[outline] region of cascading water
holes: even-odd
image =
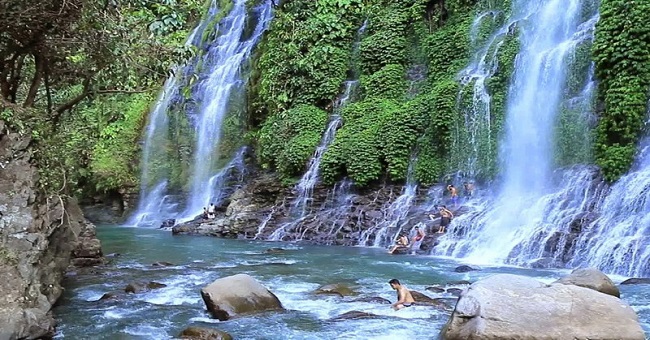
[[[215,31],[219,33],[215,41],[206,48],[204,55],[186,67],[185,76],[200,72],[199,81],[192,93],[193,99],[200,104],[196,110],[187,114],[195,128],[195,142],[192,171],[189,184],[190,190],[183,212],[179,214],[179,204],[170,209],[170,205],[159,205],[167,195],[168,173],[153,173],[155,169],[167,169],[159,165],[168,162],[168,152],[173,146],[168,136],[170,122],[168,113],[173,103],[181,100],[179,90],[181,85],[180,72],[168,79],[151,114],[144,145],[143,156],[141,197],[137,211],[131,219],[129,224],[140,225],[145,220],[152,220],[150,224],[169,218],[179,217],[186,220],[194,217],[200,213],[203,206],[221,198],[224,187],[218,179],[227,177],[231,170],[231,166],[243,156],[243,152],[238,153],[232,161],[218,172],[219,150],[222,123],[229,111],[229,105],[233,95],[241,91],[245,82],[240,73],[241,67],[249,57],[252,50],[268,26],[272,16],[272,1],[266,1],[252,10],[256,15],[256,23],[252,32],[246,32],[249,17],[246,0],[236,0],[228,13],[220,22]],[[187,44],[199,45],[208,25],[219,12],[216,1],[212,1],[208,14],[194,30],[188,39]]]
[[[406,218],[412,206],[417,193],[417,185],[413,179],[413,171],[415,160],[411,159],[409,165],[406,185],[403,187],[402,192],[394,201],[386,206],[382,209],[383,215],[381,219],[371,228],[364,231],[360,236],[359,245],[370,245],[374,247],[383,247],[392,244],[394,240],[398,237],[401,232]]]
[[[584,10],[598,6],[587,6],[593,0],[552,0],[548,1],[528,0],[514,1],[513,17],[526,19],[519,21],[521,48],[509,94],[506,119],[506,137],[501,150],[503,175],[500,193],[495,203],[484,206],[475,213],[459,218],[437,249],[435,253],[467,258],[472,262],[495,263],[507,261],[519,264],[541,257],[545,244],[539,240],[549,240],[558,230],[555,224],[561,220],[565,222],[588,207],[582,197],[591,195],[585,190],[592,190],[593,170],[585,167],[571,169],[559,174],[554,169],[554,139],[558,113],[570,98],[565,98],[566,78],[572,56],[578,46],[593,39],[593,31],[599,14],[584,19]],[[583,84],[583,93],[594,84]],[[578,141],[585,136],[572,136],[573,140]]]
[[[336,132],[342,121],[340,114],[339,116],[340,111],[351,99],[358,85],[358,81],[345,81],[345,90],[343,94],[337,101],[334,110],[334,114],[330,117],[330,121],[322,137],[321,141],[309,163],[308,170],[304,173],[296,187],[298,194],[293,204],[293,210],[299,212],[301,217],[305,215],[308,206],[312,196],[313,189],[318,180],[319,168],[323,157],[328,148],[334,140]]]
[[[614,184],[604,198],[599,204],[598,209],[601,215],[585,227],[575,245],[575,251],[569,264],[573,266],[595,266],[607,272],[636,277],[646,277],[650,275],[650,137],[646,137],[641,143],[637,161],[632,171]]]
[[[200,212],[203,206],[207,205],[213,198],[215,194],[215,188],[210,186],[210,180],[214,173],[216,164],[219,158],[218,149],[221,136],[221,127],[228,110],[231,94],[235,89],[240,89],[244,83],[240,73],[241,66],[249,57],[251,52],[263,33],[267,28],[272,16],[272,6],[271,1],[266,1],[258,8],[259,16],[256,27],[248,39],[242,40],[246,26],[248,11],[245,0],[236,0],[228,15],[220,23],[219,31],[222,33],[214,44],[203,58],[204,67],[210,70],[210,75],[198,87],[203,101],[196,118],[196,144],[194,154],[194,161],[190,191],[184,217],[194,216]]]

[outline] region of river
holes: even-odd
[[[431,339],[436,337],[448,318],[448,313],[420,305],[395,312],[387,305],[349,301],[361,297],[382,297],[395,301],[395,294],[386,282],[395,277],[408,287],[433,297],[452,298],[451,294],[425,291],[426,287],[459,280],[473,281],[494,273],[512,273],[535,277],[544,282],[551,282],[569,272],[565,270],[537,270],[514,267],[482,267],[480,271],[456,274],[453,269],[460,264],[452,259],[410,255],[388,256],[383,248],[312,246],[287,243],[221,239],[207,237],[173,236],[168,232],[143,228],[104,226],[97,229],[105,253],[119,253],[106,268],[94,269],[89,273],[70,273],[64,283],[66,290],[54,311],[58,321],[56,339],[172,339],[188,326],[213,327],[229,332],[236,339]],[[210,318],[201,299],[200,289],[217,278],[244,272],[256,278],[277,295],[287,311],[264,313],[222,322]],[[650,337],[650,285],[621,286],[622,296],[638,313],[646,332]],[[145,293],[129,295],[125,298],[97,301],[104,293],[123,289],[128,284],[137,281],[153,281],[164,283],[167,287]],[[345,298],[312,294],[318,286],[331,283],[345,283],[358,287],[359,296]],[[333,317],[352,310],[368,312],[381,316],[376,319],[329,321]],[[265,254],[265,249],[282,246],[286,251],[279,254]],[[170,261],[175,266],[161,267],[151,266],[156,261]],[[622,281],[624,277],[613,277],[616,283]]]

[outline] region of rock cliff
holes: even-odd
[[[50,309],[62,293],[61,281],[67,267],[72,263],[79,266],[95,265],[103,261],[99,240],[95,239],[95,227],[85,220],[75,200],[61,196],[46,196],[41,194],[37,188],[38,176],[31,139],[28,134],[13,132],[4,122],[0,120],[0,272],[2,276],[0,283],[0,339],[34,338],[51,336],[53,332],[54,322]]]

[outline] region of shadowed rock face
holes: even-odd
[[[276,296],[256,280],[250,276],[245,274],[239,274],[215,280],[213,283],[201,289],[201,295],[205,303],[208,310],[214,318],[224,321],[239,315],[271,310],[283,310],[282,304]]]
[[[37,189],[38,171],[33,158],[33,152],[29,133],[23,134],[12,132],[3,121],[0,121],[0,222],[0,272],[2,276],[0,283],[0,339],[27,338],[35,338],[53,335],[54,320],[49,310],[63,292],[60,283],[66,269],[71,263],[80,266],[95,265],[103,262],[100,243],[95,237],[95,227],[85,220],[75,200],[56,196],[44,196]]]
[[[571,274],[556,281],[555,283],[574,285],[595,290],[605,294],[611,295],[616,297],[620,297],[620,292],[618,288],[608,276],[594,268],[586,268],[584,269],[576,269]]]
[[[442,331],[442,340],[462,340],[480,339],[489,340],[504,339],[548,340],[555,339],[600,339],[643,340],[645,337],[635,312],[629,305],[617,298],[595,290],[574,285],[556,283],[548,285],[527,277],[508,274],[501,274],[488,277],[473,284],[462,294],[449,321]]]

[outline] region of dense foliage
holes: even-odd
[[[596,74],[599,80],[598,97],[603,106],[597,132],[597,138],[595,151],[597,164],[601,167],[607,180],[616,180],[629,169],[633,161],[636,147],[646,115],[648,96],[650,89],[650,28],[647,23],[650,10],[650,1],[602,0],[593,51],[593,58],[596,63]]]
[[[0,2],[0,32],[0,103],[3,109],[0,116],[16,128],[31,131],[35,138],[41,171],[41,185],[47,192],[72,193],[83,188],[90,192],[104,192],[134,185],[138,155],[137,141],[153,96],[173,65],[180,62],[193,54],[193,50],[184,44],[189,28],[204,9],[203,1],[197,0],[186,1],[164,0],[89,1],[85,0],[45,1],[28,0],[19,2]]]

